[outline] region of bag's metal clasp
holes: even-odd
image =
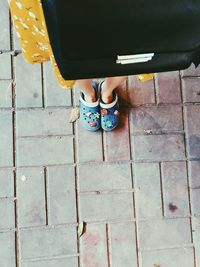
[[[148,53],[146,54],[141,54],[131,55],[127,55],[119,56],[118,54],[116,62],[118,64],[129,64],[138,63],[147,62],[151,60],[152,60],[152,59],[154,55],[154,53]]]

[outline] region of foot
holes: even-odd
[[[114,89],[112,94],[112,98],[111,102],[107,103],[106,103],[102,100],[101,87],[102,83],[100,83],[99,86],[99,92],[101,95],[100,102],[101,120],[101,126],[104,131],[111,131],[117,127],[119,123],[119,115],[120,115],[119,111],[119,107],[118,96]]]
[[[101,87],[101,99],[103,103],[108,104],[112,102],[113,100],[113,92],[112,94],[113,90],[112,92],[106,88],[106,86],[105,82],[102,82]]]
[[[88,94],[84,94],[84,98],[86,102],[91,103],[98,101],[97,100],[96,93],[94,89],[95,88],[91,88],[93,89],[91,94],[87,95]]]
[[[92,132],[99,130],[101,126],[100,115],[100,111],[98,95],[98,86],[97,84],[93,82],[92,85],[94,89],[96,99],[98,99],[94,102],[90,102],[86,101],[84,94],[81,91],[79,100],[80,106],[80,121],[83,126],[89,131],[94,131]]]

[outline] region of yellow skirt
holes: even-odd
[[[40,63],[51,60],[52,65],[55,74],[60,85],[68,89],[71,89],[75,82],[75,80],[65,80],[61,75],[58,67],[55,60],[51,47],[45,22],[42,6],[40,0],[10,0],[9,4],[13,23],[22,48],[22,52],[24,59],[28,62],[32,64],[36,63]]]
[[[40,63],[51,60],[52,65],[55,74],[60,85],[65,88],[70,89],[74,86],[75,80],[66,80],[62,77],[54,57],[50,43],[46,26],[42,6],[40,0],[8,0],[10,8],[12,20],[18,37],[22,48],[22,52],[24,59],[28,62],[32,64],[36,63]],[[148,74],[137,77],[142,81],[146,81],[152,79],[152,74]]]

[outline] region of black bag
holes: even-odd
[[[89,0],[43,0],[42,4],[50,40],[55,58],[63,78],[67,80],[75,79],[94,78],[114,76],[130,75],[144,73],[168,71],[183,69],[188,68],[192,62],[197,66],[200,62],[200,0]]]

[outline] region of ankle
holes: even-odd
[[[107,82],[103,82],[101,88],[101,98],[104,103],[107,104],[111,103],[113,100],[113,91],[114,89],[109,88],[106,83]]]
[[[93,88],[90,93],[84,93],[84,97],[86,102],[91,103],[96,102],[97,101],[95,91]]]

